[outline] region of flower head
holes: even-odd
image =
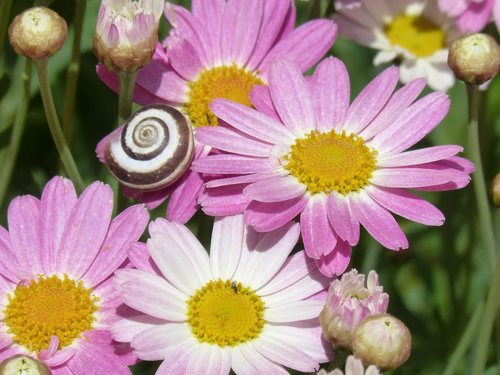
[[[222,151],[220,155],[211,155],[193,162],[193,170],[226,177],[208,182],[201,203],[205,212],[214,216],[244,212],[246,223],[263,232],[274,230],[300,215],[302,236],[306,252],[326,275],[341,274],[350,262],[351,246],[358,243],[360,223],[381,244],[392,250],[407,249],[408,240],[390,212],[426,225],[443,225],[444,217],[438,209],[405,189],[438,191],[460,188],[468,184],[473,167],[470,161],[454,156],[463,149],[456,145],[431,147],[418,150],[406,151],[437,126],[449,110],[449,98],[443,93],[432,93],[414,103],[426,83],[421,79],[413,81],[394,93],[399,77],[398,68],[388,68],[373,80],[349,106],[349,79],[344,65],[339,59],[329,58],[320,63],[311,79],[306,81],[297,66],[282,59],[271,65],[268,88],[255,88],[251,95],[255,109],[225,100],[215,100],[210,108],[228,127],[198,129],[195,135],[198,141]]]
[[[330,285],[325,306],[322,311],[320,316],[320,320],[324,335],[327,340],[333,343],[335,348],[346,350],[352,350],[352,334],[354,330],[361,321],[369,316],[386,312],[388,307],[389,295],[383,292],[383,287],[379,285],[378,274],[374,271],[370,271],[367,281],[367,287],[364,286],[365,275],[359,274],[355,269],[347,273],[343,274],[340,280],[334,280]]]
[[[333,18],[338,23],[340,34],[361,44],[379,50],[373,63],[377,65],[391,61],[400,60],[401,80],[405,84],[416,78],[422,77],[426,79],[429,86],[436,90],[448,90],[454,83],[454,76],[446,64],[448,48],[452,41],[457,38],[460,34],[454,24],[454,20],[439,10],[434,1],[418,0],[382,0],[375,3],[370,0],[362,0],[362,6],[354,8],[342,8]]]
[[[365,365],[374,365],[384,371],[396,369],[406,362],[411,352],[411,334],[409,330],[403,322],[389,314],[384,313],[370,316],[363,320],[356,328],[353,334],[353,351],[354,355],[362,360]]]
[[[52,56],[63,46],[67,36],[68,31],[66,22],[54,11],[45,7],[34,7],[28,9],[16,16],[9,27],[9,41],[16,53],[33,60],[38,60]]]
[[[299,237],[299,225],[291,223],[276,231],[260,234],[245,226],[241,215],[216,218],[213,231],[210,256],[190,231],[184,225],[159,219],[150,224],[148,245],[134,247],[128,255],[137,269],[118,270],[116,274],[121,296],[126,304],[141,313],[116,323],[113,328],[113,336],[117,341],[129,342],[139,358],[147,360],[163,360],[158,373],[171,374],[229,374],[231,368],[237,373],[271,374],[284,372],[281,365],[304,372],[316,371],[320,363],[328,361],[331,355],[328,343],[322,340],[318,317],[326,296],[323,291],[328,281],[311,264],[302,251],[289,256]]]
[[[109,69],[120,71],[135,71],[148,63],[153,55],[158,39],[157,33],[159,24],[159,20],[163,10],[164,0],[102,0],[97,22],[93,43],[94,52],[99,60]]]
[[[117,319],[116,308],[120,302],[109,277],[126,259],[129,244],[137,240],[144,230],[148,220],[147,210],[142,206],[132,206],[111,220],[113,197],[110,187],[97,182],[92,184],[77,198],[73,185],[69,180],[55,176],[46,186],[40,200],[32,196],[17,197],[11,203],[8,210],[9,232],[0,226],[0,248],[2,255],[0,262],[1,302],[2,320],[0,335],[1,339],[0,361],[18,354],[32,356],[43,362],[54,375],[85,372],[117,374],[130,374],[127,367],[134,359],[127,347],[112,341],[109,325]]]
[[[367,367],[366,372],[365,371],[362,361],[354,356],[350,355],[346,360],[345,373],[338,369],[332,370],[334,371],[328,372],[323,369],[318,372],[317,375],[380,375],[380,371],[375,366],[371,365]]]
[[[195,129],[219,124],[209,106],[214,98],[226,98],[250,107],[249,93],[256,84],[266,84],[270,65],[277,58],[284,57],[297,63],[301,71],[305,71],[315,64],[328,50],[335,39],[337,27],[333,22],[325,19],[310,21],[295,29],[295,9],[293,0],[252,0],[212,1],[198,0],[193,2],[192,11],[167,2],[165,8],[165,14],[173,29],[162,45],[158,45],[152,62],[138,73],[135,100],[141,104],[165,103],[179,107],[187,116]],[[123,189],[126,194],[146,203],[151,208],[158,206],[171,194],[166,219],[186,223],[197,210],[197,199],[203,188],[203,180],[197,172],[187,171],[176,185],[148,193],[130,189]],[[118,85],[116,76],[98,66],[99,76],[116,91]],[[210,149],[197,143],[195,151],[195,159],[206,156]],[[235,140],[227,137],[226,142],[230,143]],[[103,147],[98,147],[98,155]]]
[[[439,0],[438,3],[442,11],[447,13],[450,16],[456,18],[456,23],[461,30],[465,32],[480,32],[492,18],[493,16],[498,29],[500,29],[500,1],[496,0]]]

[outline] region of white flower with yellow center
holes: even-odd
[[[156,374],[229,374],[231,369],[237,374],[288,374],[282,365],[299,371],[310,372],[318,369],[320,363],[329,361],[330,353],[329,345],[322,339],[318,316],[323,306],[326,295],[322,292],[328,283],[302,251],[288,257],[299,237],[299,224],[292,223],[266,234],[260,234],[244,225],[243,214],[215,219],[209,256],[193,234],[184,225],[159,219],[149,225],[150,238],[145,246],[138,245],[128,255],[137,269],[117,271],[117,282],[124,302],[142,314],[129,317],[115,324],[112,330],[115,340],[130,343],[138,357],[145,360],[163,360]]]
[[[423,0],[362,0],[359,7],[341,7],[333,19],[338,23],[340,35],[372,48],[379,50],[374,60],[375,65],[397,60],[401,60],[400,69],[402,82],[406,83],[416,78],[422,77],[426,79],[430,88],[445,91],[454,85],[454,77],[447,64],[448,47],[460,34],[454,20],[439,10],[435,2]]]

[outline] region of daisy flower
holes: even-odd
[[[453,40],[460,36],[453,19],[439,10],[435,1],[417,0],[363,0],[360,7],[343,8],[333,17],[339,26],[340,35],[346,37],[366,46],[379,50],[373,63],[377,65],[395,60],[400,61],[401,80],[404,84],[418,77],[426,78],[428,85],[435,90],[448,90],[455,82],[454,76],[447,64],[448,48]]]
[[[325,275],[341,274],[350,262],[351,246],[359,242],[359,223],[382,245],[393,250],[407,249],[409,242],[389,211],[414,221],[429,225],[443,225],[443,214],[429,203],[405,190],[447,190],[460,188],[468,184],[473,166],[467,160],[453,156],[463,149],[455,145],[430,147],[419,150],[406,151],[435,127],[445,116],[449,108],[449,99],[445,93],[436,92],[414,102],[425,86],[423,78],[415,80],[393,93],[399,78],[397,67],[390,67],[375,78],[349,106],[349,78],[344,64],[336,58],[327,58],[319,64],[312,78],[306,81],[296,64],[280,59],[271,66],[268,87],[258,87],[251,95],[256,110],[227,100],[214,100],[211,110],[223,121],[227,123],[227,127],[197,129],[197,141],[223,151],[221,155],[212,155],[194,162],[192,168],[199,172],[227,176],[207,182],[208,190],[200,200],[205,213],[216,215],[244,212],[246,223],[261,233],[281,227],[300,213],[301,228],[306,254],[314,259]]]
[[[165,14],[173,29],[162,45],[158,45],[152,61],[138,73],[134,100],[142,105],[163,103],[179,107],[189,119],[195,130],[202,127],[218,125],[218,120],[208,107],[214,98],[226,98],[250,107],[249,93],[255,84],[266,84],[270,63],[278,57],[284,57],[297,63],[303,73],[320,60],[332,45],[336,37],[337,27],[332,21],[326,19],[310,21],[295,29],[295,8],[292,0],[218,0],[214,1],[192,0],[192,13],[185,8],[166,2]],[[124,189],[126,194],[146,203],[151,208],[158,207],[171,193],[167,214],[167,219],[185,223],[190,219],[197,209],[197,198],[203,187],[203,180],[198,173],[189,170],[175,185],[153,192]],[[118,86],[116,75],[99,65],[98,72],[102,80],[116,91]],[[194,159],[207,155],[209,149],[196,144]],[[100,157],[103,148],[102,144],[96,150]]]
[[[136,245],[128,254],[136,268],[116,271],[116,283],[125,304],[141,313],[118,322],[112,327],[113,337],[118,341],[129,342],[139,358],[146,360],[163,360],[156,374],[229,374],[231,369],[237,374],[288,374],[282,366],[304,372],[318,370],[319,364],[331,360],[331,347],[322,338],[318,316],[325,302],[328,280],[317,271],[302,251],[289,256],[299,237],[299,224],[289,223],[276,231],[260,234],[245,226],[242,214],[215,219],[209,255],[191,232],[183,225],[160,218],[150,224],[147,245]]]
[[[45,187],[40,200],[28,195],[15,198],[8,208],[8,231],[0,226],[0,293],[1,297],[0,362],[15,355],[29,355],[45,363],[53,375],[116,374],[131,374],[127,366],[135,360],[128,347],[112,341],[109,326],[119,318],[115,311],[120,302],[116,291],[112,285],[110,275],[126,261],[128,245],[138,239],[145,229],[149,218],[146,208],[141,205],[132,206],[112,220],[113,196],[110,187],[98,182],[93,183],[77,198],[73,184],[67,179],[55,176]]]
[[[500,1],[496,0],[439,0],[438,3],[441,10],[450,16],[456,18],[456,23],[461,30],[465,32],[476,32],[481,31],[491,20],[493,16],[497,27],[500,31]]]

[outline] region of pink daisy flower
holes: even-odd
[[[96,182],[91,185],[77,198],[73,184],[67,179],[55,177],[46,185],[40,200],[28,195],[15,198],[8,208],[8,231],[0,226],[0,293],[1,297],[0,362],[7,358],[20,354],[33,356],[47,365],[53,375],[116,374],[131,374],[127,366],[137,360],[128,347],[112,341],[109,325],[118,319],[115,309],[121,302],[111,282],[110,275],[125,262],[130,242],[137,241],[143,232],[149,219],[147,210],[141,205],[132,206],[112,220],[113,196],[109,186]]]
[[[129,259],[138,269],[118,270],[116,280],[123,302],[141,314],[116,322],[112,328],[113,336],[118,341],[130,343],[138,357],[145,360],[163,360],[156,374],[175,375],[185,374],[228,375],[231,369],[238,374],[288,374],[282,365],[305,373],[319,369],[319,364],[331,360],[331,346],[322,339],[318,316],[325,302],[328,280],[322,276],[302,251],[289,256],[300,235],[299,225],[291,222],[277,230],[264,234],[256,232],[244,225],[243,215],[216,218],[213,229],[210,256],[194,236],[184,225],[159,219],[149,225],[150,239],[144,244],[136,245],[129,253]]]
[[[163,103],[179,107],[190,120],[195,129],[219,124],[209,107],[214,98],[226,98],[250,106],[249,93],[255,84],[266,84],[270,64],[277,58],[283,57],[296,62],[303,73],[320,60],[333,44],[337,31],[336,24],[326,19],[310,21],[295,29],[295,8],[292,0],[244,0],[216,1],[194,0],[191,12],[184,8],[167,2],[165,6],[165,14],[173,29],[162,45],[158,45],[151,63],[142,69],[138,74],[134,100],[142,105]],[[203,180],[197,172],[187,171],[177,183],[161,190],[146,192],[140,190],[124,189],[126,194],[146,203],[149,208],[157,207],[171,194],[166,218],[184,223],[188,221],[197,210],[197,198],[203,188]],[[117,76],[100,65],[97,70],[102,80],[116,91],[118,86]],[[194,159],[206,156],[211,149],[196,144]],[[100,159],[103,147],[101,143],[97,151]],[[114,136],[120,136],[118,131]]]
[[[211,106],[212,111],[230,126],[198,129],[196,136],[198,141],[225,152],[194,161],[192,168],[198,172],[228,176],[207,183],[208,189],[200,201],[205,212],[214,216],[244,212],[246,223],[258,231],[265,232],[278,228],[300,214],[301,228],[306,254],[313,259],[325,275],[341,274],[350,262],[351,246],[358,243],[360,223],[382,245],[393,250],[407,249],[408,240],[390,212],[427,225],[443,225],[444,216],[437,208],[406,190],[447,190],[461,188],[468,184],[473,167],[467,160],[454,156],[463,149],[455,145],[431,147],[418,150],[406,151],[435,127],[448,112],[449,100],[445,93],[435,92],[415,102],[426,82],[418,78],[393,93],[399,78],[399,70],[392,66],[373,79],[349,107],[349,78],[344,64],[339,59],[329,58],[318,65],[312,78],[306,81],[297,66],[282,59],[271,66],[268,87],[257,87],[251,94],[254,109],[226,100],[215,100]]]
[[[480,32],[493,17],[497,27],[500,31],[500,1],[496,0],[439,0],[438,2],[441,9],[452,17],[455,17],[458,27],[465,32]]]

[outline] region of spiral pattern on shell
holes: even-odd
[[[104,154],[105,163],[113,176],[123,185],[137,190],[150,191],[159,190],[172,184],[179,179],[190,166],[194,153],[194,139],[191,125],[183,114],[175,108],[164,105],[151,105],[140,109],[129,118],[123,128],[121,136],[109,142],[106,146]]]

